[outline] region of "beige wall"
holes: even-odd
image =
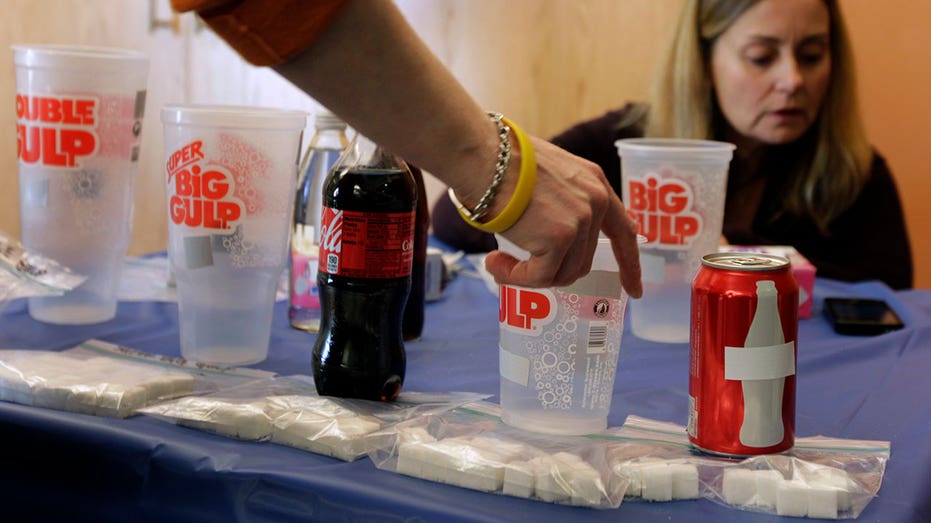
[[[868,132],[873,143],[889,162],[903,200],[916,271],[916,287],[931,288],[931,177],[931,96],[931,2],[908,0],[841,0],[853,40],[859,76],[860,97]]]
[[[483,106],[506,113],[532,133],[547,137],[582,119],[592,117],[629,100],[642,98],[648,86],[651,66],[682,2],[677,0],[398,0],[399,6],[425,40]],[[208,31],[200,31],[190,16],[182,17],[178,34],[166,29],[149,30],[148,2],[100,0],[3,0],[4,17],[0,18],[0,50],[21,42],[76,43],[130,47],[146,51],[152,60],[131,254],[165,249],[165,206],[161,167],[162,144],[158,108],[165,102],[187,101],[297,107],[313,112],[318,105],[268,70],[247,66]],[[890,162],[904,200],[920,287],[931,288],[931,237],[927,234],[931,220],[931,163],[922,154],[931,144],[931,52],[926,33],[931,24],[931,2],[908,0],[841,0],[853,38],[860,76],[861,99],[871,138]],[[0,210],[0,229],[17,236],[18,227],[12,54],[0,64],[0,118]],[[167,0],[152,0],[162,16],[167,15]],[[433,199],[442,188],[435,182],[428,186]]]

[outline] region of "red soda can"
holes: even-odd
[[[796,351],[799,289],[787,259],[779,256],[753,253],[722,252],[704,255],[701,267],[692,282],[691,305],[689,406],[688,432],[691,443],[701,451],[728,456],[748,456],[781,452],[794,446]]]

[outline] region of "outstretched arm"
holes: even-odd
[[[385,0],[348,0],[306,48],[274,67],[279,73],[370,138],[421,167],[451,187],[465,206],[474,209],[493,177],[499,142],[496,125],[413,31],[394,4]],[[498,250],[487,257],[486,268],[498,281],[525,286],[566,286],[589,271],[600,230],[610,238],[621,270],[622,284],[634,298],[641,295],[639,258],[635,225],[606,181],[600,168],[538,138],[531,137],[537,164],[537,180],[530,203],[519,220],[502,234],[532,255],[528,261],[518,261]],[[514,146],[510,164],[488,215],[495,216],[502,211],[514,192],[520,169],[522,151]],[[223,0],[205,0],[215,6],[207,12],[217,12],[216,4],[224,4]],[[304,2],[302,9],[314,9],[313,2]]]

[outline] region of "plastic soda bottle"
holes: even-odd
[[[417,197],[415,221],[414,244],[411,279],[411,290],[405,306],[402,325],[403,340],[408,341],[420,339],[425,321],[426,275],[428,232],[430,222],[428,205],[422,172],[418,167],[408,164],[417,186]]]
[[[320,299],[317,286],[317,274],[321,215],[322,211],[323,185],[329,172],[348,145],[348,141],[345,131],[347,124],[326,109],[321,109],[315,116],[315,132],[309,144],[301,164],[297,186],[293,221],[289,270],[289,322],[292,327],[312,332],[319,331],[321,313]]]
[[[320,255],[317,281],[322,307],[321,327],[313,349],[313,373],[317,392],[322,395],[392,401],[399,394],[404,380],[406,361],[402,331],[402,318],[411,285],[417,185],[405,162],[363,136],[357,135],[327,178],[324,189]]]

